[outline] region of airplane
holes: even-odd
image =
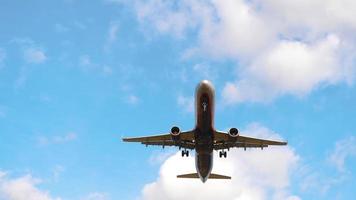
[[[123,142],[138,142],[147,146],[152,145],[162,146],[163,148],[166,146],[175,146],[183,149],[181,153],[182,157],[189,156],[189,150],[195,150],[195,164],[197,173],[193,173],[178,175],[177,178],[199,178],[204,184],[209,179],[232,179],[228,176],[211,173],[213,165],[213,150],[219,151],[219,157],[227,158],[227,150],[231,148],[244,148],[245,151],[248,148],[260,148],[262,149],[271,145],[287,145],[287,142],[268,140],[244,136],[240,135],[238,128],[230,128],[227,132],[215,130],[214,122],[215,91],[211,82],[207,80],[203,80],[197,85],[195,93],[195,108],[196,124],[194,130],[185,131],[181,131],[179,127],[175,126],[171,128],[169,133],[158,135],[142,137],[123,138]]]

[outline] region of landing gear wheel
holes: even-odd
[[[225,151],[220,151],[219,153],[219,157],[222,158],[222,157],[226,158],[227,156],[227,152]]]
[[[189,151],[187,150],[182,150],[182,154],[181,152],[182,157],[187,156],[185,157],[189,157]]]

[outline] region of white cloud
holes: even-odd
[[[227,83],[223,92],[223,96],[228,103],[242,102],[247,100],[254,101],[263,101],[270,100],[279,95],[286,94],[290,94],[298,96],[302,96],[307,94],[314,89],[323,85],[330,84],[334,84],[345,79],[348,75],[348,71],[346,66],[340,66],[337,54],[340,47],[340,41],[336,36],[330,35],[324,39],[315,43],[311,44],[295,41],[282,41],[267,52],[262,55],[256,60],[253,61],[251,65],[242,72],[242,78],[234,83]]]
[[[273,1],[253,1],[235,0],[219,1],[215,0],[209,1],[175,1],[152,0],[148,1],[137,1],[135,8],[139,20],[144,27],[152,27],[144,30],[154,30],[160,34],[170,34],[180,38],[192,32],[193,37],[197,36],[193,45],[183,55],[184,59],[191,58],[195,54],[207,56],[211,59],[232,59],[238,63],[238,68],[235,80],[226,84],[224,92],[225,101],[232,103],[237,103],[245,101],[269,101],[281,95],[290,95],[303,96],[320,87],[343,82],[352,83],[355,73],[354,60],[355,62],[356,37],[354,33],[356,29],[356,3],[350,0],[339,0],[285,1],[281,0]]]
[[[0,199],[5,200],[60,200],[60,198],[55,198],[50,195],[48,191],[40,190],[42,189],[37,188],[37,185],[42,182],[41,181],[32,177],[31,175],[26,175],[22,177],[16,178],[9,178],[7,174],[4,172],[0,171]]]
[[[205,183],[201,183],[200,179],[192,180],[177,179],[176,175],[181,174],[195,172],[193,157],[183,158],[178,153],[170,157],[162,164],[158,178],[153,182],[145,185],[143,189],[141,198],[146,200],[161,199],[174,200],[187,198],[186,194],[189,194],[189,199],[235,199],[299,199],[299,197],[290,193],[289,189],[290,177],[297,165],[299,157],[292,148],[288,147],[270,147],[264,151],[258,150],[250,150],[246,151],[233,149],[229,153],[227,159],[222,159],[215,155],[215,159],[213,171],[215,173],[233,176],[231,180],[209,180]],[[244,131],[250,135],[263,135],[269,137],[275,137],[277,134],[264,127],[257,124],[252,124]]]
[[[37,139],[39,144],[41,145],[58,144],[64,143],[76,140],[78,136],[77,135],[75,132],[68,132],[68,133],[64,135],[60,135],[49,137],[42,136]]]
[[[346,172],[347,170],[345,166],[345,162],[348,157],[356,156],[356,138],[355,136],[351,136],[349,137],[336,142],[335,147],[332,153],[329,155],[328,160],[331,163],[341,172]]]
[[[179,95],[177,99],[177,102],[180,107],[186,112],[193,112],[194,110],[194,98],[192,97],[188,97],[181,95]]]
[[[47,58],[44,51],[40,49],[36,48],[27,48],[24,52],[24,58],[26,62],[30,63],[39,64],[44,62]]]

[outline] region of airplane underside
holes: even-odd
[[[203,80],[197,85],[195,96],[195,104],[196,126],[193,130],[181,132],[177,126],[173,126],[168,134],[164,134],[144,137],[122,138],[124,142],[139,142],[147,146],[149,145],[166,146],[175,146],[182,149],[182,156],[189,156],[189,150],[195,150],[195,157],[196,173],[193,173],[178,175],[177,178],[200,178],[202,182],[206,182],[209,179],[232,179],[228,176],[211,173],[213,166],[213,150],[219,151],[219,157],[227,157],[226,149],[235,148],[244,148],[245,151],[248,148],[260,148],[262,149],[271,145],[286,145],[287,142],[268,140],[244,136],[240,135],[237,128],[231,128],[227,131],[217,131],[214,127],[214,111],[215,101],[214,103],[215,92],[212,84],[208,80]]]

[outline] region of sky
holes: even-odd
[[[183,1],[153,0],[105,0],[89,1],[75,0],[47,1],[42,0],[20,1],[2,0],[0,11],[0,200],[106,200],[129,199],[151,200],[209,199],[253,200],[270,199],[351,199],[355,196],[356,174],[356,92],[355,88],[356,62],[356,2],[349,0],[305,0],[299,1],[267,0]],[[222,131],[236,126],[245,135],[273,139],[288,140],[288,146],[249,150],[231,149],[226,160],[215,155],[213,172],[233,176],[231,181],[209,180],[204,184],[197,180],[176,180],[177,174],[194,172],[194,152],[187,158],[182,158],[177,148],[146,147],[142,145],[123,143],[120,138],[165,133],[175,124],[183,130],[191,130],[195,124],[193,100],[196,83],[204,79],[212,81],[216,91],[216,112],[215,127]]]

